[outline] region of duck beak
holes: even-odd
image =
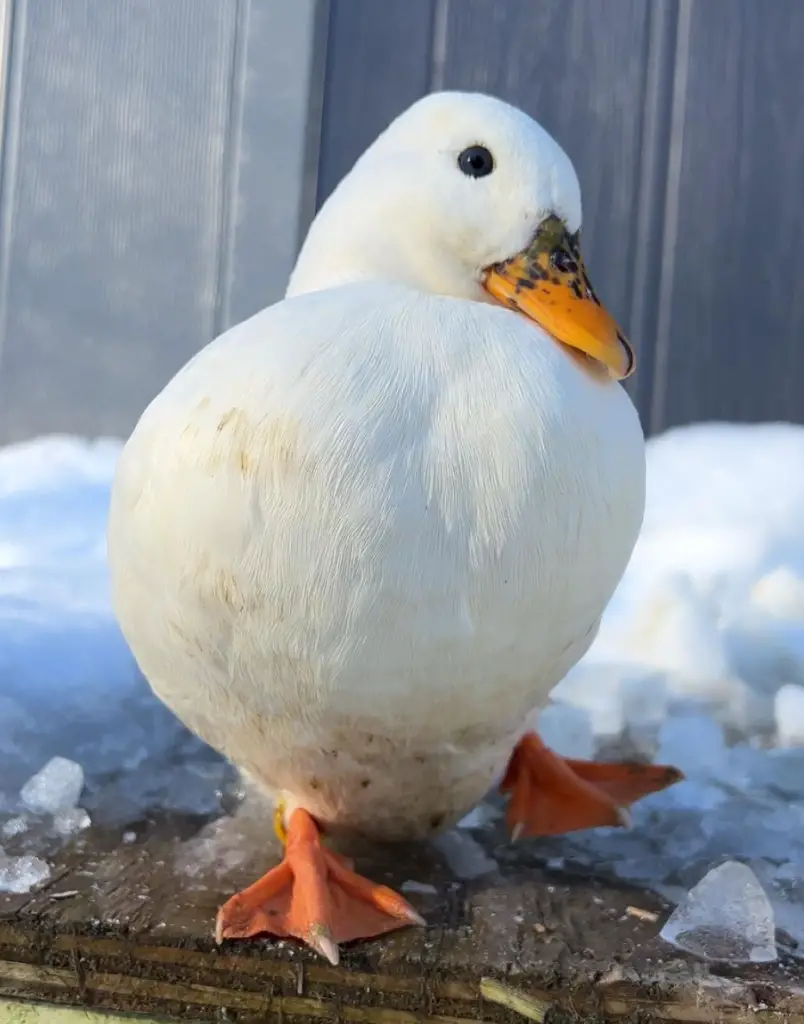
[[[578,234],[570,235],[564,223],[552,214],[540,226],[533,241],[527,249],[508,260],[487,269],[483,285],[493,298],[535,322],[560,343],[602,364],[614,379],[625,379],[635,370],[635,359],[633,351],[614,319],[601,304],[590,284],[580,252]]]

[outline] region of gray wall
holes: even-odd
[[[192,353],[225,326],[280,297],[295,253],[302,189],[315,0],[21,0],[12,0],[0,213],[0,441],[51,431],[126,434],[149,399]]]
[[[804,420],[804,3],[758,0],[384,0],[332,0],[319,197],[325,197],[356,156],[391,118],[423,93],[436,88],[480,89],[509,99],[539,119],[565,146],[578,168],[584,193],[585,248],[595,286],[637,343],[641,365],[631,387],[648,429],[708,418]]]
[[[638,345],[641,367],[631,386],[647,429],[707,418],[804,420],[804,3],[742,0],[6,0],[12,7],[0,197],[0,442],[49,431],[126,434],[150,397],[195,350],[221,329],[281,296],[301,226],[376,133],[414,99],[436,88],[482,89],[511,100],[537,117],[563,144],[578,166],[585,197],[585,247],[596,286]]]

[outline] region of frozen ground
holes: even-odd
[[[776,425],[754,426],[704,425],[668,433],[648,444],[648,506],[643,534],[593,649],[557,690],[543,721],[543,735],[559,751],[581,757],[637,752],[677,764],[688,773],[688,781],[637,806],[633,831],[600,830],[535,845],[552,862],[586,866],[653,887],[681,905],[664,937],[710,956],[714,933],[726,958],[741,959],[721,933],[754,921],[744,957],[759,960],[776,954],[773,938],[788,949],[804,951],[804,428]],[[103,554],[105,517],[118,442],[50,438],[0,451],[0,828],[0,889],[23,889],[47,876],[47,865],[31,849],[25,861],[1,852],[34,823],[62,837],[80,831],[89,820],[128,822],[159,806],[199,814],[216,810],[227,773],[218,760],[185,733],[147,692],[112,621]],[[744,916],[717,917],[718,904],[738,900]],[[750,876],[738,866],[723,867],[687,897],[708,872],[729,860],[748,864]],[[483,814],[473,817],[475,827],[485,828]]]

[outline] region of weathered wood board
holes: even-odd
[[[269,822],[240,815],[195,836],[188,820],[143,824],[134,843],[122,843],[121,833],[93,831],[54,858],[53,878],[38,893],[0,897],[0,998],[192,1021],[336,1020],[367,1024],[457,1023],[464,1020],[507,1021],[537,1016],[543,1004],[550,1020],[774,1021],[804,1021],[804,990],[798,983],[801,968],[794,961],[767,968],[716,968],[684,958],[657,937],[666,911],[657,900],[638,891],[613,888],[600,880],[557,874],[539,866],[538,849],[524,842],[513,854],[498,830],[474,835],[496,868],[471,882],[458,881],[429,847],[358,854],[358,869],[404,889],[431,924],[347,949],[340,967],[334,969],[292,943],[264,941],[215,947],[210,931],[216,909],[227,896],[262,872],[275,854],[269,842]]]
[[[26,1003],[15,1000],[0,999],[0,1024],[112,1024],[116,1022],[136,1021],[140,1024],[164,1024],[164,1021],[138,1016],[112,1014],[104,1011],[91,1011],[84,1008],[60,1007],[44,1004]]]

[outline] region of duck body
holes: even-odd
[[[286,299],[233,328],[197,354],[151,403],[122,451],[108,526],[114,606],[126,639],[153,689],[187,725],[292,811],[301,806],[326,828],[393,840],[423,837],[457,820],[480,800],[503,771],[517,743],[533,724],[551,689],[586,651],[630,556],[641,525],[644,501],[644,444],[636,410],[620,385],[583,371],[573,357],[531,321],[500,306],[431,294],[391,282],[374,281],[334,287]]]
[[[509,798],[506,816],[513,838],[625,823],[629,804],[680,779],[672,767],[573,761],[550,752],[533,730],[551,689],[587,650],[636,542],[644,512],[644,441],[635,409],[618,382],[634,370],[633,350],[592,289],[580,251],[580,185],[569,158],[546,132],[524,113],[488,96],[446,93],[424,97],[396,119],[358,161],[320,210],[309,229],[284,300],[225,333],[197,354],[150,404],[123,450],[113,489],[108,535],[113,600],[123,633],[154,690],[193,731],[230,759],[275,801],[275,826],[285,847],[283,861],[219,908],[217,941],[263,934],[297,937],[337,964],[340,944],[424,921],[403,897],[361,876],[322,840],[322,831],[387,840],[416,840],[448,826],[474,806],[498,778]]]

